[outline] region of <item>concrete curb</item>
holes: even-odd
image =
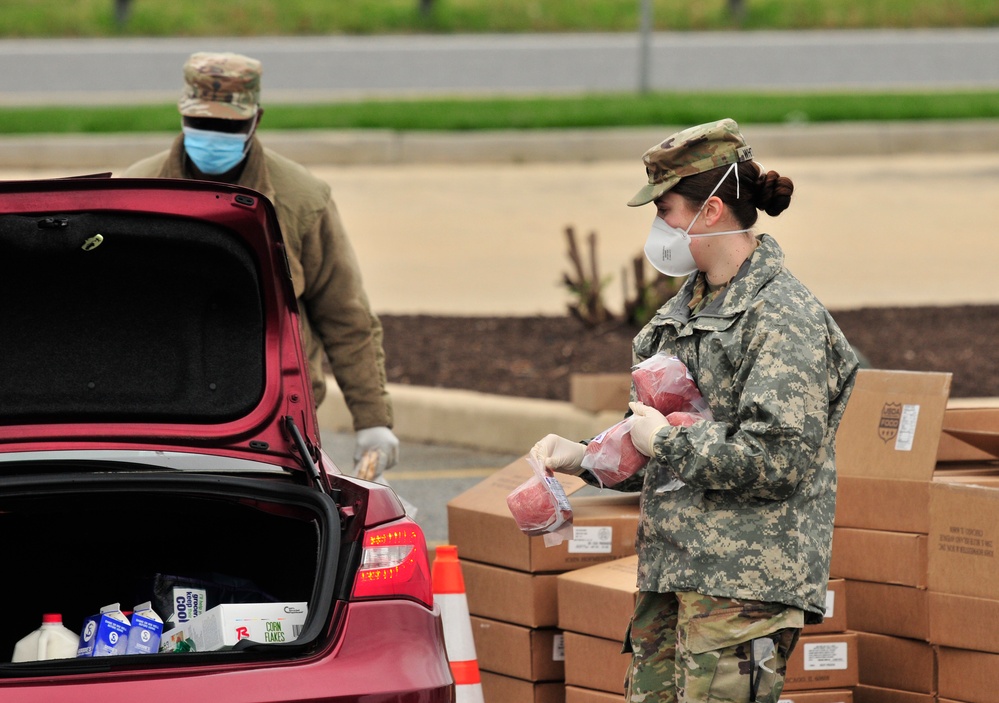
[[[400,439],[504,453],[522,454],[527,452],[537,440],[549,433],[580,439],[592,437],[621,419],[624,411],[585,412],[567,402],[500,396],[462,390],[418,387],[399,384],[389,384],[388,389],[392,399],[395,417],[395,432]],[[319,409],[319,421],[322,431],[352,432],[352,419],[335,381],[330,377],[327,381],[328,395]]]
[[[384,130],[313,131],[265,131],[263,135],[269,147],[305,165],[352,165],[502,163],[632,160],[677,127],[666,126],[654,128],[624,128],[552,130],[509,130],[459,133],[399,132]],[[743,125],[743,133],[758,152],[774,156],[881,156],[921,153],[959,153],[999,151],[999,120],[888,122],[858,122],[819,124]],[[141,134],[0,136],[0,166],[7,169],[85,169],[118,171],[137,160],[167,148],[175,136],[172,132]]]

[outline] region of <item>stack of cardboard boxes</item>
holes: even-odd
[[[634,554],[638,517],[638,495],[607,492],[597,495],[574,496],[586,484],[579,478],[558,476],[567,494],[572,495],[573,539],[548,548],[541,537],[528,537],[519,530],[508,509],[506,497],[534,473],[525,460],[520,459],[448,502],[449,541],[457,546],[465,584],[485,703],[562,703],[565,699],[565,647],[562,631],[558,628],[557,575]]]
[[[783,703],[999,703],[999,441],[999,407],[964,407],[948,401],[950,374],[862,370],[837,438],[839,484],[826,621],[805,631],[788,665]],[[621,653],[621,642],[634,605],[637,562],[633,547],[638,515],[637,497],[609,492],[573,498],[575,540],[547,549],[540,538],[525,537],[517,528],[506,506],[505,497],[532,474],[529,465],[520,459],[448,504],[449,533],[462,561],[486,703],[600,703],[621,700],[629,656]],[[577,479],[560,477],[569,495],[585,485]]]
[[[839,486],[831,575],[846,579],[849,596],[848,625],[858,636],[860,683],[855,692],[856,702],[923,703],[949,699],[969,703],[999,703],[999,642],[994,635],[999,613],[999,600],[999,573],[989,545],[999,530],[999,494],[997,490],[995,457],[956,438],[961,429],[986,424],[999,428],[999,417],[994,410],[948,409],[950,374],[862,370],[837,438]],[[992,617],[992,628],[982,625],[982,617]],[[958,673],[969,667],[975,674]]]
[[[558,625],[564,631],[566,703],[595,703],[620,701],[630,656],[621,652],[623,639],[637,596],[637,556],[622,559],[558,575]],[[847,632],[845,581],[830,580],[827,601],[827,616],[823,623],[806,627],[795,651],[788,662],[782,703],[851,703],[853,699],[851,690],[858,682],[856,634]]]

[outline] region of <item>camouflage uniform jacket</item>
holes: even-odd
[[[825,608],[836,492],[835,434],[853,386],[858,360],[843,334],[820,302],[783,267],[783,252],[773,238],[761,234],[760,244],[725,291],[692,318],[688,306],[696,276],[691,276],[680,292],[664,305],[633,341],[636,363],[660,352],[678,357],[687,365],[714,417],[687,427],[667,427],[658,433],[652,458],[643,472],[614,488],[641,492],[641,516],[637,539],[640,589],[659,592],[694,591],[707,595],[781,603],[805,610],[807,621],[820,621]],[[657,490],[675,479],[684,483],[678,490]]]
[[[375,426],[392,426],[392,409],[386,386],[382,325],[370,307],[364,291],[359,267],[327,185],[299,165],[263,147],[254,137],[238,184],[260,192],[273,202],[287,248],[294,288],[301,308],[303,341],[308,358],[315,402],[320,403],[326,391],[323,357],[327,354],[334,375],[352,415],[355,430]],[[127,169],[123,175],[130,177],[190,178],[181,134],[169,150],[140,161]]]

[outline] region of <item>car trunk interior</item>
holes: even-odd
[[[120,603],[123,611],[149,600],[162,618],[170,617],[171,584],[208,584],[208,608],[223,602],[308,602],[311,618],[325,618],[325,606],[334,600],[340,531],[336,508],[331,499],[320,491],[280,479],[177,475],[164,472],[142,475],[120,470],[120,474],[54,474],[17,480],[6,477],[0,485],[0,534],[5,566],[1,597],[8,606],[0,636],[0,663],[10,661],[16,641],[39,627],[43,613],[61,613],[64,625],[79,635],[83,621],[110,603]],[[141,655],[178,658],[184,654]]]
[[[258,268],[252,253],[235,233],[222,226],[186,218],[107,212],[0,216],[0,327],[9,338],[0,357],[0,416],[7,422],[68,422],[83,416],[89,422],[223,422],[244,416],[262,398],[264,383],[264,316]]]

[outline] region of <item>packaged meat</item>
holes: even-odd
[[[599,434],[588,442],[582,461],[582,467],[590,471],[601,483],[605,487],[616,485],[644,467],[649,460],[634,447],[630,437],[630,429],[633,421],[629,418],[617,423]]]
[[[665,415],[680,411],[696,413],[710,420],[710,411],[686,366],[677,357],[657,354],[632,367],[631,373],[637,400],[658,410]]]
[[[535,474],[511,492],[507,498],[507,504],[519,528],[526,534],[533,536],[544,535],[546,546],[554,546],[571,536],[572,510],[562,486],[550,471],[543,466],[540,458],[530,454],[527,459]]]

